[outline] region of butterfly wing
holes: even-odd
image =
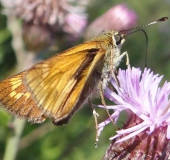
[[[22,82],[24,74],[25,76],[26,71],[23,72],[12,77],[4,80],[1,82],[0,83],[0,102],[5,109],[11,113],[18,116],[18,117],[25,118],[34,123],[40,123],[44,121],[45,119],[45,117],[35,103],[35,102],[31,96],[30,92],[27,91],[26,87],[25,87]]]
[[[100,76],[100,71],[105,53],[105,49],[97,48],[95,42],[91,42],[90,44],[86,43],[79,46],[66,51],[60,54],[42,62],[34,66],[28,70],[24,77],[24,83],[26,87],[27,87],[33,98],[36,102],[37,106],[42,110],[43,115],[53,118],[53,122],[58,125],[60,124],[67,123],[70,118],[74,112],[78,109],[90,94],[93,88],[95,87]]]

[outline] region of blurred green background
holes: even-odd
[[[16,160],[58,160],[97,160],[101,159],[110,143],[109,138],[115,133],[113,125],[108,125],[99,138],[98,147],[94,148],[95,135],[96,133],[94,120],[91,108],[86,104],[82,109],[78,111],[67,125],[59,127],[54,126],[49,119],[44,124],[30,124],[27,121],[19,145],[19,149]],[[88,24],[104,13],[113,6],[120,3],[125,3],[131,9],[135,11],[138,17],[138,23],[135,25],[142,25],[165,16],[170,17],[170,0],[157,1],[153,0],[148,1],[146,0],[140,1],[132,0],[128,2],[120,0],[91,0],[87,8],[88,20]],[[149,42],[147,60],[147,66],[153,70],[156,74],[164,75],[164,80],[170,81],[170,19],[168,21],[144,28],[149,38]],[[13,38],[12,35],[7,27],[7,16],[0,14],[0,78],[2,79],[13,74],[16,72],[17,64],[15,53],[11,43]],[[130,59],[131,65],[132,66],[144,68],[145,60],[146,41],[143,32],[137,32],[127,37],[126,42],[121,51],[128,51]],[[13,133],[12,127],[10,126],[10,122],[14,118],[1,108],[0,109],[0,159],[3,159],[7,140]],[[104,110],[99,109],[98,111],[100,115],[99,121],[103,120],[108,116]],[[100,100],[94,100],[94,103],[101,104]],[[120,67],[125,67],[124,62]],[[43,57],[47,57],[51,54],[46,55]],[[80,41],[76,43],[82,43]]]

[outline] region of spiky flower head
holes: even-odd
[[[116,104],[111,106],[106,106],[107,109],[113,109],[114,113],[110,116],[115,122],[118,120],[119,116],[122,111],[126,111],[129,116],[127,121],[122,129],[118,130],[116,135],[109,139],[113,140],[105,156],[108,158],[108,154],[112,154],[112,156],[119,158],[125,156],[131,158],[135,158],[139,159],[143,157],[147,157],[151,156],[155,158],[165,157],[169,155],[170,124],[170,103],[169,99],[170,89],[170,82],[165,82],[161,88],[160,83],[163,77],[158,75],[159,74],[154,75],[150,69],[145,68],[143,72],[138,68],[128,68],[127,70],[123,70],[119,69],[118,79],[120,87],[113,78],[111,81],[111,83],[116,90],[116,92],[112,91],[109,87],[107,87],[104,94],[109,99]],[[109,118],[103,122],[99,125],[99,134],[104,128],[107,124],[111,122],[110,118]],[[100,105],[99,107],[105,108],[104,106]]]

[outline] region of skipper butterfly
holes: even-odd
[[[102,86],[103,90],[111,77],[114,76],[114,73],[122,58],[127,53],[125,52],[121,54],[120,50],[123,43],[124,43],[126,34],[122,32],[111,31],[109,32],[105,32],[92,40],[69,49],[37,64],[30,68],[18,74],[4,80],[0,82],[0,102],[4,108],[12,114],[25,119],[34,123],[41,123],[47,118],[51,118],[55,125],[61,125],[67,123],[75,112],[80,108],[87,99],[94,91],[94,90],[99,88],[99,82]],[[163,18],[151,23],[152,24],[159,21],[163,21],[167,19],[166,17]]]

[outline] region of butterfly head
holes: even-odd
[[[119,50],[125,41],[125,36],[126,34],[118,32],[115,32],[113,36],[114,36],[115,42],[115,44],[118,46]]]
[[[113,44],[116,48],[120,49],[121,49],[121,48],[125,41],[125,34],[123,33],[121,33],[117,31],[109,31],[105,32],[102,32],[104,33],[100,35],[96,38],[95,39],[95,40],[104,41],[103,44],[105,45],[107,44],[112,46]]]

